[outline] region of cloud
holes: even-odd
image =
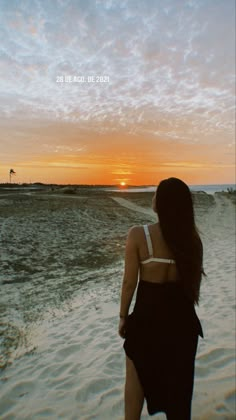
[[[0,19],[0,34],[1,38],[0,55],[1,64],[0,77],[0,118],[8,127],[9,144],[20,141],[22,149],[33,140],[36,151],[39,147],[36,134],[29,129],[28,120],[44,134],[44,127],[39,127],[42,120],[55,128],[64,123],[80,129],[67,142],[64,135],[58,143],[52,130],[48,130],[48,137],[42,143],[50,145],[45,153],[83,153],[93,147],[95,156],[98,146],[91,141],[100,135],[104,139],[111,135],[125,147],[120,136],[125,132],[131,138],[153,138],[152,148],[159,144],[160,139],[168,145],[172,140],[179,144],[193,145],[197,143],[206,144],[231,144],[234,133],[234,116],[235,54],[234,50],[235,30],[234,18],[235,6],[233,1],[219,1],[214,3],[207,1],[181,1],[169,0],[158,2],[141,0],[67,1],[48,2],[37,0],[30,2],[2,2],[2,13]],[[25,139],[12,125],[13,119],[15,125],[25,122]],[[64,82],[69,76],[84,78],[84,82]],[[93,75],[95,82],[87,81]],[[102,148],[109,147],[109,140]],[[63,82],[57,81],[63,77]]]

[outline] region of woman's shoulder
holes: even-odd
[[[131,227],[128,232],[128,236],[130,237],[134,237],[139,236],[142,231],[143,233],[144,228],[143,225],[135,225]]]
[[[144,226],[142,225],[135,225],[131,227],[128,232],[128,240],[137,243],[139,243],[142,239],[144,235]]]
[[[128,237],[131,239],[136,239],[143,238],[144,234],[144,226],[146,225],[135,225],[131,227],[128,232]],[[154,229],[152,228],[156,229],[156,225],[158,224],[147,224],[148,230],[151,231]]]
[[[129,235],[136,235],[142,233],[143,235],[144,230],[144,226],[147,226],[149,230],[157,229],[159,227],[159,223],[152,223],[154,224],[139,225],[135,225],[130,228],[128,232]]]

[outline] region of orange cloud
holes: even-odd
[[[12,121],[11,127],[3,124],[2,135],[3,143],[2,164],[0,168],[1,181],[7,181],[9,168],[13,166],[17,174],[16,182],[24,182],[35,181],[58,183],[113,184],[122,181],[135,185],[142,184],[157,184],[163,177],[176,176],[182,178],[189,183],[235,183],[235,178],[233,145],[228,147],[229,142],[222,143],[216,136],[214,148],[210,143],[197,142],[192,144],[181,141],[163,138],[148,133],[131,134],[124,129],[116,132],[97,132],[89,130],[87,126],[82,129],[79,124],[41,121]]]

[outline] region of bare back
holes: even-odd
[[[150,258],[150,252],[147,241],[147,238],[143,227],[140,227],[137,239],[138,252],[139,256],[140,264],[140,280],[156,283],[175,282],[177,281],[177,270],[176,265],[173,261],[174,257],[167,245],[163,237],[160,227],[159,223],[155,223],[147,227],[151,243],[154,258]],[[154,261],[159,260],[163,259],[163,261]]]

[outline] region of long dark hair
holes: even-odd
[[[170,178],[160,182],[156,192],[156,208],[162,233],[165,240],[168,246],[173,253],[176,263],[178,274],[178,281],[181,285],[185,293],[193,302],[198,304],[199,300],[200,287],[202,274],[205,274],[203,268],[203,246],[195,224],[193,203],[191,193],[187,185],[179,179],[175,178]]]

